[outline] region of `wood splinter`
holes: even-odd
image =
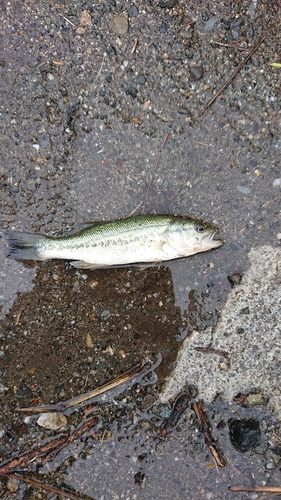
[[[205,439],[205,444],[208,446],[217,466],[224,467],[226,463],[226,460],[218,450],[215,442],[212,436],[211,431],[211,427],[206,414],[204,410],[201,402],[195,402],[191,405],[194,411],[200,424],[200,430],[204,433]]]

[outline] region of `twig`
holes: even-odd
[[[254,487],[242,486],[230,486],[229,489],[231,491],[242,492],[240,491],[253,492],[264,492],[277,493],[281,493],[281,487],[275,486],[258,486]]]
[[[56,494],[59,495],[63,496],[72,500],[81,500],[81,498],[74,494],[64,489],[55,487],[51,485],[47,484],[35,479],[33,479],[27,476],[16,473],[4,473],[0,472],[0,476],[7,477],[13,479],[17,479],[23,481],[32,485],[36,487],[37,488],[46,490]]]
[[[183,29],[192,25],[196,23],[196,21],[192,21],[183,25],[178,29],[178,33]]]
[[[206,105],[200,112],[198,116],[201,117],[204,113],[214,102],[234,79],[243,67],[258,49],[265,39],[268,34],[276,25],[278,21],[278,19],[266,32],[265,31],[256,45],[250,52],[245,59],[241,62],[237,68],[231,76],[215,95]]]
[[[212,348],[206,347],[196,347],[193,349],[199,352],[203,352],[208,353],[217,354],[226,358],[226,359],[230,359],[229,353],[228,353],[225,351],[220,350]]]
[[[21,408],[16,408],[15,411],[19,412],[40,413],[43,411],[48,412],[59,411],[63,411],[68,408],[75,406],[79,404],[114,388],[132,379],[137,376],[142,374],[144,375],[149,368],[149,371],[153,369],[153,367],[148,366],[148,362],[147,358],[143,358],[137,365],[130,369],[113,380],[92,391],[79,395],[64,402],[61,402],[54,405],[49,405],[33,407]]]
[[[42,446],[33,449],[16,458],[11,460],[5,464],[0,468],[0,475],[8,474],[13,470],[24,464],[28,465],[33,459],[42,455],[46,455],[41,458],[41,465],[43,465],[47,462],[53,460],[59,451],[60,451],[64,448],[70,443],[77,439],[87,430],[91,428],[98,423],[98,417],[92,417],[86,421],[78,428],[73,431],[72,434],[55,439],[49,442]]]
[[[48,462],[53,460],[59,452],[69,444],[80,437],[84,432],[90,429],[99,422],[97,417],[92,417],[86,421],[78,428],[74,430],[72,434],[71,434],[66,438],[65,442],[61,443],[61,444],[42,459],[42,465],[43,465]]]
[[[103,57],[100,68],[97,74],[97,75],[93,81],[94,82],[98,79],[102,71],[106,56],[106,52],[105,54],[104,52]]]
[[[0,474],[5,474],[25,463],[29,462],[34,459],[34,458],[51,451],[55,448],[59,447],[63,443],[69,438],[66,435],[61,437],[53,440],[40,447],[35,448],[14,459],[11,460],[2,466],[0,468]]]
[[[194,142],[201,145],[211,147],[209,146],[213,147],[213,145],[212,144],[208,144],[203,142],[194,140],[193,142]]]
[[[135,39],[135,41],[132,48],[131,53],[132,55],[134,53],[138,44],[138,39]]]
[[[221,455],[217,449],[215,442],[211,434],[210,425],[206,414],[205,413],[201,402],[195,402],[191,405],[200,423],[200,427],[205,436],[205,444],[209,447],[210,451],[214,458],[215,462],[217,466],[224,467],[226,463],[225,458]]]
[[[246,51],[251,50],[250,47],[243,47],[236,44],[229,44],[216,41],[212,40],[210,42],[217,45],[225,47],[237,49],[242,51]]]
[[[21,315],[25,305],[24,300],[22,300],[20,304],[19,308],[15,321],[14,325],[17,326],[19,325]]]
[[[88,383],[89,375],[90,371],[90,367],[88,367],[85,379],[84,387],[86,388]]]
[[[129,215],[130,218],[139,208],[140,208],[143,203],[143,201],[141,201],[137,206]]]
[[[76,27],[75,24],[68,19],[63,15],[59,13],[60,16],[69,23],[75,28]]]
[[[165,146],[168,140],[170,133],[171,132],[168,132],[164,140],[161,148],[159,151],[157,159],[151,176],[146,193],[146,194],[143,206],[142,213],[143,215],[146,206],[150,190],[155,173],[159,163]]]

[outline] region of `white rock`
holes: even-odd
[[[52,430],[57,430],[67,425],[67,418],[61,413],[42,413],[39,417],[37,421],[37,424],[42,427]]]

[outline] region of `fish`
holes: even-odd
[[[158,263],[185,257],[201,252],[207,251],[221,246],[224,241],[215,238],[218,230],[215,226],[183,216],[167,215],[140,215],[112,221],[99,222],[87,227],[72,235],[57,237],[11,230],[6,230],[6,236],[10,246],[8,257],[16,259],[45,261],[53,259],[66,259],[75,268],[92,269],[114,267],[140,263]]]

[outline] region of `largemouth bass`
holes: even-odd
[[[162,215],[142,215],[110,222],[99,222],[72,235],[63,237],[54,237],[9,230],[5,232],[10,245],[9,257],[17,259],[30,260],[38,260],[63,259],[71,261],[71,265],[78,268],[102,268],[137,263],[160,262],[185,257],[219,247],[224,243],[221,239],[215,239],[217,230],[214,226],[182,216]]]

